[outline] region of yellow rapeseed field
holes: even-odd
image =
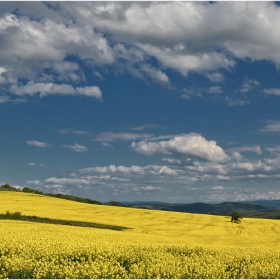
[[[275,278],[280,278],[280,221],[259,219],[243,219],[241,224],[231,223],[228,217],[124,208],[108,206],[84,204],[45,196],[22,193],[1,191],[0,196],[1,213],[18,211],[25,215],[32,215],[58,219],[83,221],[128,227],[132,229],[120,231],[29,222],[4,220],[0,220],[0,278],[133,278]]]

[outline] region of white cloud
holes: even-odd
[[[169,79],[167,75],[160,70],[150,66],[151,65],[142,65],[141,70],[148,75],[155,81],[161,83],[169,83]]]
[[[211,87],[206,91],[209,93],[222,93],[223,91],[221,87],[219,86],[214,86],[216,87]]]
[[[40,83],[28,82],[25,86],[21,86],[19,87],[15,85],[12,86],[11,89],[14,94],[21,95],[31,95],[31,96],[37,93],[40,93],[40,97],[43,97],[49,94],[75,95],[75,90],[72,85],[61,84],[61,85],[50,83]]]
[[[67,95],[82,95],[99,99],[101,99],[102,95],[101,90],[97,87],[93,86],[89,87],[79,87],[75,89],[72,85],[65,84],[43,83],[35,83],[31,81],[26,84],[27,85],[21,86],[13,85],[11,86],[11,90],[14,94],[19,95],[34,95],[38,93],[40,94],[40,97],[44,97],[48,95],[54,94]]]
[[[247,76],[244,80],[243,86],[241,90],[239,91],[245,93],[250,91],[256,87],[259,86],[259,82],[258,81],[253,79],[249,79]]]
[[[268,95],[274,95],[279,96],[280,94],[280,89],[278,88],[270,88],[268,89],[264,89],[263,92]]]
[[[39,180],[29,180],[28,179],[27,184],[37,185],[41,185],[43,183]]]
[[[232,154],[231,155],[232,159],[236,161],[242,161],[243,160],[243,156],[238,152],[233,150]]]
[[[105,147],[112,147],[110,148],[114,147],[109,143],[105,142],[101,142],[102,146]]]
[[[156,57],[158,60],[165,68],[174,69],[176,70],[184,76],[187,76],[189,72],[205,72],[214,70],[218,70],[220,68],[224,68],[228,69],[234,66],[235,62],[231,59],[226,57],[224,54],[214,51],[207,53],[201,54],[189,53],[182,54],[176,50],[176,45],[175,50],[168,48],[163,48],[153,47],[149,45],[145,45],[141,44],[140,47],[150,56]]]
[[[8,102],[11,103],[23,103],[27,101],[27,100],[20,98],[15,98],[13,99],[9,97],[11,96],[4,95],[2,96],[0,96],[0,104]]]
[[[267,60],[279,66],[280,62],[278,52],[280,45],[278,33],[280,25],[280,11],[277,5],[272,2],[219,2],[212,4],[204,2],[178,2],[87,2],[77,3],[73,2],[47,3],[1,3],[2,9],[0,16],[0,41],[2,42],[0,52],[0,83],[16,84],[18,78],[24,78],[38,86],[40,82],[44,82],[40,89],[46,93],[52,93],[45,82],[51,82],[55,88],[60,83],[66,87],[58,89],[63,94],[81,94],[101,98],[101,92],[96,88],[80,88],[72,89],[66,86],[69,81],[77,83],[86,79],[81,66],[68,60],[67,56],[76,56],[101,77],[100,69],[105,69],[108,65],[113,66],[115,73],[127,72],[140,78],[147,76],[156,81],[166,84],[170,82],[166,69],[171,69],[185,76],[194,71],[207,76],[212,82],[219,83],[224,80],[224,75],[221,71],[228,70],[236,65],[236,59]],[[245,93],[258,85],[258,81],[246,78],[241,92]],[[274,89],[266,89],[265,94],[280,94]],[[157,61],[157,66],[150,66],[149,62],[151,58]],[[234,105],[242,105],[244,101],[230,101]],[[26,89],[32,95],[33,89],[27,83]],[[13,15],[16,8],[19,12]]]
[[[5,103],[11,101],[10,97],[8,96],[0,96],[0,104],[3,103]]]
[[[182,91],[185,93],[181,95],[182,98],[187,99],[192,99],[190,98],[194,96],[201,97],[202,97],[204,92],[205,93],[216,94],[223,93],[223,89],[219,86],[212,86],[214,87],[204,88],[196,87],[184,88]]]
[[[246,104],[249,104],[250,102],[249,100],[245,99],[231,99],[228,95],[227,97],[226,95],[225,100],[228,104],[228,105],[232,107],[235,106],[242,106]]]
[[[255,145],[253,146],[244,146],[237,148],[230,149],[229,151],[240,152],[251,152],[255,153],[259,155],[262,153],[262,150],[260,146],[259,145]]]
[[[215,141],[208,141],[200,135],[196,134],[185,134],[176,136],[166,141],[160,141],[156,142],[152,141],[141,141],[137,143],[135,142],[132,143],[132,147],[136,151],[143,154],[148,155],[152,155],[156,153],[160,153],[169,155],[172,154],[180,154],[198,157],[211,161],[216,162],[220,162],[224,161],[228,159],[228,157],[225,153],[221,147],[217,146]]]
[[[254,160],[242,159],[238,161],[231,157],[228,161],[219,163],[207,161],[180,160],[169,158],[165,160],[165,164],[161,164],[141,166],[136,165],[128,166],[118,165],[98,166],[81,169],[70,176],[61,178],[53,177],[46,179],[45,183],[45,187],[59,189],[59,191],[67,191],[81,189],[85,191],[93,190],[95,194],[101,193],[106,194],[107,199],[109,194],[120,193],[119,199],[124,199],[125,194],[129,196],[136,192],[162,191],[157,194],[164,193],[166,195],[178,193],[182,194],[182,191],[187,181],[188,187],[187,197],[194,197],[197,202],[200,197],[204,200],[215,200],[215,197],[210,197],[212,192],[214,194],[220,193],[219,200],[243,199],[248,195],[257,194],[263,187],[262,182],[270,183],[267,180],[279,180],[280,176],[280,158],[278,153],[273,157],[260,160]],[[245,185],[254,183],[254,189],[248,193]]]
[[[4,67],[0,67],[0,84],[3,84],[7,82],[7,80],[5,76],[5,74],[7,71]]]
[[[41,163],[39,164],[33,163],[35,162],[32,162],[28,163],[28,166],[34,166],[45,167],[46,165]]]
[[[160,81],[165,82],[170,81],[163,70],[169,68],[186,75],[191,71],[203,73],[213,82],[221,82],[224,75],[217,71],[222,68],[229,69],[235,65],[234,58],[258,60],[269,60],[278,65],[280,61],[278,54],[280,42],[277,31],[280,24],[279,9],[274,3],[266,2],[218,2],[214,4],[191,2],[126,3],[118,2],[113,3],[99,2],[79,3],[61,2],[56,9],[51,8],[52,4],[47,5],[36,3],[21,3],[5,6],[6,14],[0,14],[0,27],[1,41],[6,43],[1,45],[0,58],[2,69],[12,69],[15,77],[27,78],[35,82],[40,78],[37,74],[39,69],[44,73],[44,67],[49,67],[58,74],[57,79],[64,80],[79,80],[78,65],[65,60],[67,55],[76,55],[83,60],[89,60],[94,66],[112,64],[123,59],[129,65],[126,70],[133,69],[132,73],[139,71],[139,62],[143,72]],[[147,67],[146,59],[150,57],[155,58],[159,63],[159,69]],[[12,15],[16,7],[24,16]],[[241,91],[247,92],[251,86],[247,83]],[[108,33],[110,37],[103,36]],[[7,58],[13,57],[13,60]]]
[[[163,188],[154,186],[142,186],[138,188],[142,191],[152,191],[163,190]]]
[[[47,143],[34,140],[29,140],[28,139],[27,144],[30,145],[42,148],[47,148],[52,147],[50,146],[52,145]]]
[[[87,148],[85,146],[79,145],[75,143],[74,145],[63,145],[62,147],[71,149],[76,152],[83,152],[87,150]]]
[[[134,166],[129,167],[121,166],[109,165],[111,166],[95,167],[91,167],[83,169],[80,170],[81,173],[122,173],[127,174],[134,173],[141,174],[145,173],[145,171],[142,167],[133,165]]]
[[[269,147],[264,149],[273,154],[277,154],[275,153],[279,154],[280,152],[280,146],[276,145],[278,146]]]
[[[72,130],[71,132],[72,134],[81,135],[88,135],[89,133],[89,132],[82,130]]]
[[[215,191],[220,191],[224,190],[224,187],[222,186],[214,186],[210,188]]]
[[[123,132],[104,132],[97,135],[94,140],[99,142],[103,142],[122,141],[127,141],[131,140],[147,138],[150,138],[154,135],[150,134],[141,133]]]
[[[218,72],[214,72],[212,73],[207,73],[206,75],[208,79],[211,79],[209,80],[216,83],[220,83],[224,81],[224,75]]]
[[[82,22],[90,22],[104,32],[110,33],[116,41],[122,41],[130,44],[135,43],[151,55],[155,57],[162,63],[163,67],[170,67],[184,74],[190,70],[198,71],[228,66],[226,55],[224,60],[216,57],[205,62],[198,58],[213,53],[216,48],[220,48],[234,56],[243,59],[248,57],[254,60],[267,59],[279,64],[278,50],[280,42],[277,31],[280,24],[278,7],[273,2],[218,2],[214,4],[195,2],[168,2],[152,3],[99,3],[94,5],[86,4],[77,6],[72,3],[63,3],[64,8]],[[153,53],[147,50],[148,46],[156,47],[157,51]],[[174,60],[166,51],[168,47],[170,53],[174,54]]]
[[[144,130],[147,129],[164,129],[165,127],[159,125],[153,124],[147,124],[145,125],[133,127],[132,126],[131,130],[138,131]]]
[[[54,73],[53,75],[49,75],[44,71],[43,77],[40,79],[41,81],[46,80],[53,81],[54,79],[54,75],[56,80],[61,81],[79,82],[80,80],[84,81],[85,80],[83,75],[80,69],[79,64],[73,62],[65,61],[61,61],[63,62],[45,63],[44,65],[44,69],[51,69]]]
[[[207,91],[207,90],[200,88],[193,87],[191,88],[186,88],[188,89],[184,88],[182,91],[185,93],[180,96],[185,99],[189,99],[194,96],[202,97],[201,96],[203,91]]]
[[[45,180],[46,183],[49,183],[61,186],[66,185],[81,185],[81,184],[85,185],[89,184],[89,181],[85,179],[77,178],[78,179],[72,178],[60,178],[52,177]]]
[[[45,67],[44,62],[62,62],[68,54],[77,55],[82,59],[90,59],[96,63],[112,63],[114,59],[112,51],[103,36],[94,32],[94,28],[87,26],[80,27],[69,22],[62,22],[63,16],[55,19],[47,18],[41,21],[35,20],[31,20],[32,16],[30,18],[23,16],[16,16],[9,13],[0,18],[0,35],[1,41],[6,43],[1,45],[0,56],[0,60],[3,65],[13,69],[14,73],[17,77],[27,78],[33,80],[37,77],[36,71],[41,70],[43,71],[42,67]],[[7,58],[13,57],[13,60]]]
[[[77,94],[78,92],[81,96],[82,95],[90,97],[94,97],[98,99],[101,99],[102,95],[101,90],[100,91],[99,87],[93,86],[89,86],[85,87],[78,87],[77,90]]]
[[[58,132],[65,134],[68,133],[79,135],[86,135],[91,134],[87,131],[81,130],[76,130],[64,129],[60,129]]]
[[[267,123],[264,127],[260,129],[260,132],[268,132],[279,133],[280,131],[280,121],[269,120],[268,122],[267,120]]]

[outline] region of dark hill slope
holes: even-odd
[[[275,207],[263,205],[259,205],[254,203],[248,202],[227,202],[216,204],[199,203],[185,204],[173,204],[162,202],[163,203],[155,202],[157,203],[150,202],[152,203],[146,202],[134,202],[130,203],[123,203],[130,207],[161,210],[170,211],[183,212],[203,214],[208,214],[229,215],[235,211],[239,212],[244,216],[250,217],[251,216],[258,217],[259,214],[262,218],[265,214],[272,213],[278,213],[280,216],[280,207]]]

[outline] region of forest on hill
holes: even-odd
[[[56,194],[52,193],[44,193],[41,191],[27,187],[24,187],[22,190],[18,188],[13,187],[6,183],[5,185],[0,186],[0,190],[16,191],[21,191],[27,193],[31,193],[36,194],[49,196],[64,199],[74,201],[91,204],[97,204],[101,205],[104,204],[97,200],[93,200],[88,198],[82,198],[71,195],[64,194],[60,193]],[[115,206],[117,206],[117,203],[116,204]],[[113,204],[113,202],[110,203]],[[119,207],[120,205],[120,204],[118,205]]]

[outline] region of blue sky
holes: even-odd
[[[280,77],[279,73],[280,61],[280,7],[272,2],[219,2],[212,4],[203,2],[0,2],[0,156],[1,184],[7,183],[20,188],[27,186],[46,192],[63,193],[105,201],[157,200],[171,202],[218,202],[232,200],[280,199],[280,146],[279,142],[280,124]]]

